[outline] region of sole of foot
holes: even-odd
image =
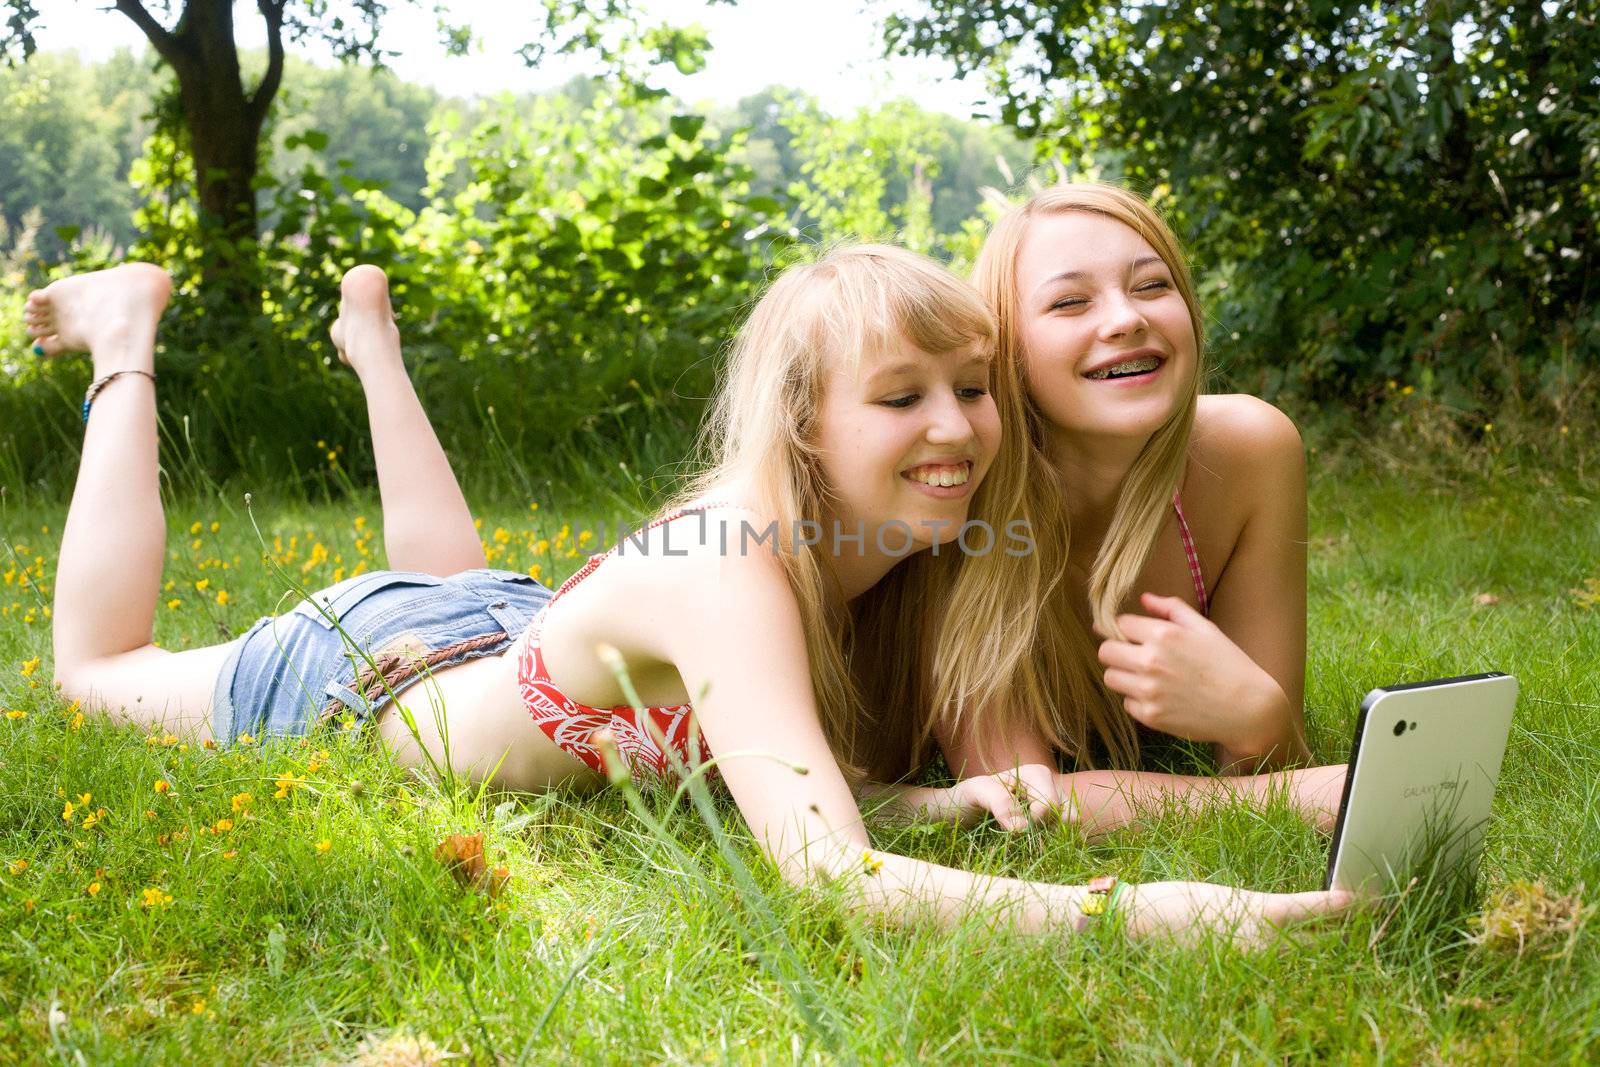
[[[128,263],[106,270],[64,278],[28,295],[23,314],[24,324],[39,354],[52,357],[74,352],[93,352],[97,373],[118,369],[148,369],[152,360],[155,331],[170,296],[171,278],[164,269],[148,263]],[[128,366],[101,366],[101,356]]]
[[[356,370],[358,376],[367,369],[382,364],[402,364],[399,333],[390,302],[387,278],[379,267],[364,264],[351,269],[342,278],[339,315],[330,330],[330,337],[342,362]]]

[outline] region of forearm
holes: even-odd
[[[1305,821],[1326,832],[1332,829],[1344,783],[1346,765],[1338,765],[1226,777],[1190,776],[1138,771],[1087,771],[1060,775],[1060,791],[1070,799],[1079,826],[1089,834],[1108,832],[1135,823],[1141,814],[1175,801],[1207,803],[1219,801],[1264,804],[1280,794]]]
[[[838,851],[811,866],[813,877],[838,885],[852,908],[897,922],[934,921],[943,926],[957,925],[978,913],[991,915],[998,925],[1024,932],[1037,932],[1069,925],[1080,914],[1087,887],[1058,885],[977,874],[870,848]]]
[[[1225,775],[1246,775],[1277,770],[1309,762],[1310,754],[1304,738],[1301,714],[1275,680],[1263,671],[1259,684],[1240,701],[1235,715],[1230,718],[1231,730],[1226,738],[1214,739],[1213,746],[1221,773]]]

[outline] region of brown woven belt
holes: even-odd
[[[369,707],[375,704],[392,692],[396,693],[419,675],[453,659],[479,652],[507,640],[508,635],[502,631],[461,641],[427,653],[401,651],[375,656],[371,664],[361,668],[351,688],[360,695]],[[339,715],[347,707],[343,701],[334,698],[321,710],[320,720],[325,721]]]

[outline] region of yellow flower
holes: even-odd
[[[253,795],[248,792],[241,792],[233,796],[230,801],[232,812],[237,813],[248,810],[253,802]]]
[[[316,848],[319,853],[325,853],[331,849],[332,845],[331,840],[323,838],[316,842]]]
[[[219,532],[220,528],[220,521],[213,521],[210,525],[209,530],[213,533]]]
[[[195,590],[203,592],[210,586],[210,579],[201,579],[195,583]]]
[[[62,814],[63,821],[71,821],[76,806],[69,800],[65,802]]]
[[[181,604],[181,600],[177,598],[172,598],[165,603],[169,610],[176,610]]]
[[[290,772],[284,772],[275,777],[276,790],[274,794],[274,799],[286,799],[292,791],[299,787],[306,779],[302,776],[298,776]]]
[[[101,808],[93,812],[86,814],[83,820],[82,825],[84,829],[90,829],[105,818],[107,809]]]
[[[70,731],[77,731],[83,724],[85,717],[81,711],[76,711],[68,725]]]
[[[14,721],[23,719],[27,717],[27,712],[23,710],[9,710],[5,713],[7,718]]]
[[[199,521],[195,521],[190,527],[189,532],[192,535],[198,534],[201,531],[202,525]]]
[[[221,854],[223,859],[228,860],[234,859],[237,855],[237,849],[231,849],[225,851]]]
[[[366,526],[367,519],[363,516],[357,516],[353,521],[353,525],[355,529],[360,530]]]
[[[212,827],[212,832],[216,834],[224,833],[230,831],[234,826],[233,820],[224,817],[217,820]]]
[[[1494,424],[1491,422],[1485,424],[1483,428],[1486,433],[1494,431]]]
[[[141,891],[141,907],[148,908],[163,907],[172,904],[173,897],[158,887],[148,887]]]
[[[81,807],[87,807],[92,799],[92,793],[84,793],[79,795],[78,805]]]
[[[21,665],[20,672],[22,677],[30,677],[37,671],[41,663],[41,658],[36,656],[31,659],[26,661]]]
[[[883,861],[873,855],[870,850],[864,850],[862,854],[862,861],[864,870],[868,877],[874,876],[880,871],[883,865]]]
[[[98,895],[101,889],[101,884],[98,880],[90,882],[85,888],[85,891],[89,896],[94,897]]]
[[[216,597],[216,601],[219,606],[224,606],[230,601],[229,593],[225,590],[219,590]]]
[[[167,733],[160,740],[160,744],[166,747],[170,747],[177,744],[179,740],[175,734]]]
[[[28,868],[29,864],[25,859],[20,858],[11,862],[9,866],[12,874],[20,874]]]
[[[190,1006],[190,1012],[197,1015],[205,1013],[207,1004],[206,999],[197,995],[193,1000]]]
[[[1402,395],[1408,396],[1414,393],[1414,387],[1411,385],[1405,385],[1400,391]]]
[[[207,750],[216,750],[216,743],[212,738],[207,738],[202,741],[202,746]]]
[[[253,745],[256,739],[249,733],[241,733],[237,740],[237,744],[244,746]]]
[[[153,788],[159,794],[168,794],[171,789],[170,783],[163,779],[155,782]]]

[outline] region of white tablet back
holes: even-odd
[[[1381,891],[1397,881],[1402,886],[1414,867],[1436,856],[1442,869],[1475,857],[1490,811],[1518,691],[1517,681],[1509,675],[1494,673],[1375,689],[1363,700],[1330,857],[1327,887]]]

